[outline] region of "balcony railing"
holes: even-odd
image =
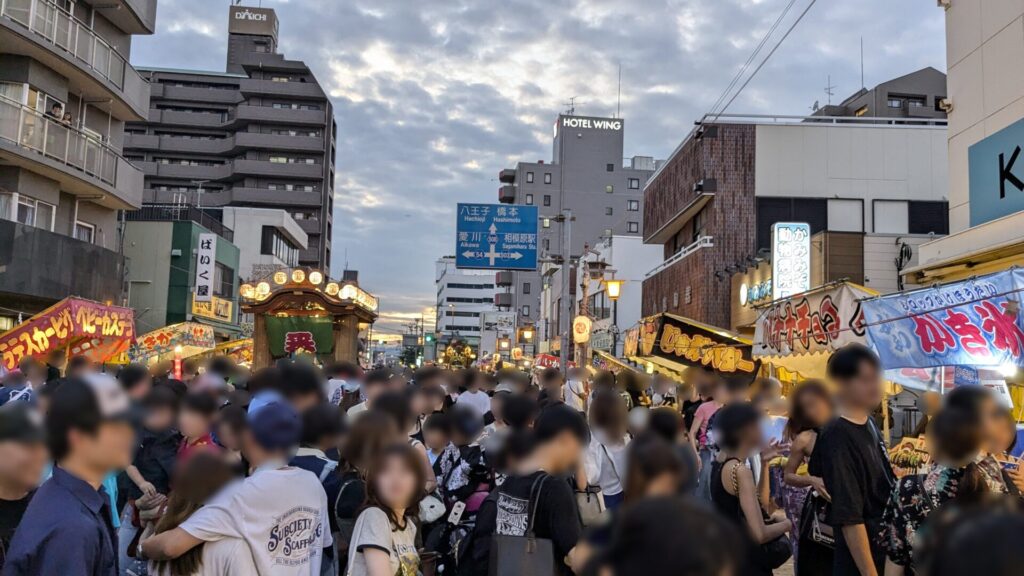
[[[9,141],[79,170],[113,187],[117,185],[117,168],[120,155],[107,144],[84,132],[6,98],[0,97],[0,138]]]
[[[201,208],[185,205],[145,205],[141,209],[125,212],[125,220],[130,221],[190,221],[200,225],[228,241],[233,243],[234,235],[233,230],[225,225],[220,219],[222,215],[222,210],[218,209]]]
[[[130,68],[126,59],[87,25],[48,0],[0,0],[0,15],[5,16],[31,30],[59,49],[72,55],[123,91],[125,80],[125,71]]]
[[[712,237],[708,236],[702,236],[690,245],[684,248],[647,273],[645,279],[649,278],[657,274],[670,267],[676,263],[703,248],[709,248],[714,246]]]

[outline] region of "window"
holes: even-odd
[[[628,225],[627,229],[629,233],[638,233],[639,231],[639,226],[638,222],[634,222],[630,221],[632,222],[628,222]]]
[[[613,172],[614,170],[614,164],[610,163],[606,165],[606,171],[609,172]]]
[[[939,235],[945,235],[949,233],[949,222],[948,203],[939,201],[909,201],[909,232],[913,234],[926,234],[933,233]]]
[[[90,243],[94,243],[95,235],[95,228],[93,225],[80,221],[75,222],[74,237],[79,240]]]
[[[262,230],[261,245],[261,254],[274,256],[281,260],[286,265],[292,266],[298,263],[299,248],[282,235],[280,231],[274,226],[263,226]],[[309,248],[313,248],[312,242]]]
[[[857,117],[863,117],[867,115],[869,109],[868,106],[862,106],[862,107],[855,111],[854,115]]]
[[[525,197],[525,204],[528,205],[533,205],[534,201],[534,199],[533,194],[526,194]]]
[[[525,304],[522,308],[521,312],[524,317],[529,317],[530,315],[530,306]]]
[[[6,193],[0,193],[0,218],[5,219],[11,219],[12,215],[11,211],[13,202],[13,195]]]
[[[527,295],[531,293],[531,284],[528,282],[524,282],[523,285],[522,290],[522,294]]]
[[[638,190],[640,187],[640,180],[636,178],[629,178],[628,181],[628,188],[632,190]]]
[[[543,240],[543,248],[546,252],[550,250],[550,239],[546,238],[544,239]]]
[[[543,205],[546,206],[551,206],[551,196],[549,195],[544,195],[543,198]]]
[[[863,201],[854,199],[828,199],[828,230],[839,232],[863,232]]]
[[[611,207],[606,207],[605,212],[606,216],[612,216],[613,214],[613,208]]]
[[[16,215],[16,220],[22,224],[53,231],[55,208],[53,205],[27,197],[19,196]]]
[[[526,177],[526,182],[529,183],[533,183],[534,181],[534,173],[532,172],[527,172]]]
[[[234,292],[234,270],[220,263],[215,263],[214,290],[214,295],[230,298]]]
[[[697,242],[705,233],[707,221],[707,217],[704,209],[703,208],[695,214],[692,223],[692,234],[690,240],[691,244]],[[678,246],[677,249],[682,249],[682,246]]]
[[[810,225],[812,235],[828,229],[828,203],[827,199],[809,198],[757,198],[756,203],[757,248],[771,249],[771,242],[772,224],[779,222],[806,222]]]
[[[915,108],[921,108],[926,106],[926,98],[908,98],[907,102],[910,107]]]
[[[635,212],[639,211],[639,200],[627,200],[627,211]]]
[[[903,104],[903,100],[899,98],[889,98],[887,104],[889,108],[897,109],[902,108]]]
[[[287,77],[283,76],[274,76],[271,78],[272,82],[285,83],[289,82],[291,80]]]
[[[544,184],[551,184],[552,182],[552,177],[551,173],[545,173],[544,176]]]
[[[877,233],[905,234],[909,232],[908,219],[909,221],[909,209],[908,202],[900,201],[874,200],[873,205],[874,225],[873,230]]]
[[[612,185],[607,185],[606,188],[606,193],[608,193],[610,194],[614,192],[614,186]]]

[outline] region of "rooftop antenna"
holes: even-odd
[[[837,87],[831,84],[831,77],[832,76],[828,75],[827,80],[827,84],[824,90],[828,98],[828,105],[831,105],[831,98],[834,94],[834,89]]]
[[[575,114],[575,103],[577,96],[574,96],[569,98],[567,105],[568,106],[567,111],[567,115],[572,116]]]
[[[861,68],[861,81],[862,89],[866,88],[864,74],[864,40],[862,35],[860,41],[860,46]]]
[[[621,118],[621,79],[622,73],[621,60],[618,66],[618,80],[617,103],[617,107],[616,118]]]

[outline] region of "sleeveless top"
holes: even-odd
[[[738,496],[729,493],[725,488],[723,484],[723,474],[726,466],[733,462],[737,462],[743,465],[738,459],[733,458],[722,462],[713,461],[712,466],[710,485],[711,497],[716,509],[725,516],[745,528],[744,522],[745,522]]]

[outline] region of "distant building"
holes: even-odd
[[[824,105],[814,112],[813,116],[884,118],[906,118],[918,120],[931,119],[945,120],[948,114],[941,107],[942,101],[948,96],[946,75],[932,67],[927,67],[917,71],[882,83],[870,89],[862,88],[837,105]]]
[[[436,303],[436,324],[434,328],[437,350],[442,351],[452,342],[457,340],[479,352],[481,337],[481,321],[486,313],[496,311],[495,302],[496,289],[494,272],[479,270],[463,270],[456,268],[454,256],[447,256],[437,260],[435,269]]]
[[[656,162],[652,157],[638,156],[624,160],[624,141],[625,121],[620,118],[602,118],[567,115],[559,115],[554,124],[552,161],[520,162],[515,167],[500,172],[499,201],[506,203],[538,206],[541,217],[554,217],[567,209],[573,212],[571,257],[578,258],[588,243],[594,245],[604,238],[616,235],[639,236],[643,228],[643,187],[656,168]],[[557,316],[558,304],[562,298],[561,285],[547,284],[539,272],[514,272],[509,278],[508,292],[499,295],[498,305],[516,312],[519,325],[535,327],[541,336],[535,351],[533,343],[522,342],[525,352],[550,351],[556,346],[559,333],[568,330],[568,321]],[[562,254],[561,227],[553,222],[550,228],[542,228],[539,242],[542,255],[548,257]],[[548,305],[542,305],[541,294],[546,289],[551,300]]]
[[[143,173],[121,155],[125,122],[144,119],[149,112],[149,85],[129,61],[133,35],[154,33],[157,0],[117,0],[81,2],[38,0],[0,1],[0,303],[0,332],[12,327],[20,314],[24,319],[70,295],[119,304],[123,303],[126,264],[120,252],[119,210],[138,208],[142,203]]]
[[[733,274],[758,267],[763,260],[770,259],[772,226],[776,222],[807,222],[816,238],[811,243],[822,267],[812,277],[818,284],[844,278],[884,292],[898,289],[901,270],[917,264],[917,246],[949,231],[946,138],[945,120],[928,117],[895,122],[879,121],[848,122],[836,117],[759,117],[723,116],[713,123],[702,123],[681,144],[645,188],[644,240],[663,247],[663,261],[644,276],[643,315],[670,312],[715,326],[729,327],[732,322],[729,295]],[[911,257],[895,264],[906,245]]]
[[[158,205],[185,204],[206,207],[274,208],[287,212],[307,236],[306,244],[298,252],[298,264],[329,272],[334,187],[336,127],[330,100],[306,63],[287,59],[278,52],[278,20],[274,10],[232,5],[229,10],[229,30],[226,73],[189,70],[144,69],[143,73],[152,83],[152,101],[145,121],[130,123],[125,143],[126,155],[145,170],[144,203]]]

